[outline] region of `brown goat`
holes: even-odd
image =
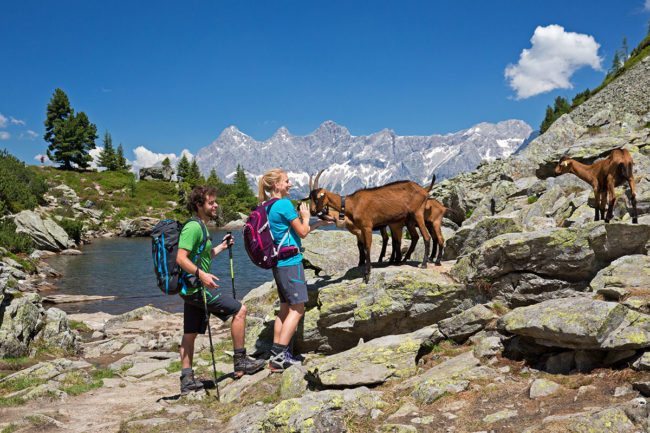
[[[425,224],[429,233],[437,240],[432,244],[431,253],[427,260],[434,262],[435,266],[440,266],[443,253],[445,240],[441,230],[442,220],[445,215],[450,209],[446,207],[441,203],[435,199],[429,198],[426,203],[425,208]],[[411,244],[404,258],[404,262],[408,260],[415,249],[419,238],[416,231],[409,230],[411,237]],[[393,252],[401,255],[401,237],[400,235],[398,245],[393,247]],[[394,234],[392,226],[390,232]],[[438,251],[437,258],[435,252]],[[401,232],[401,226],[398,230]],[[391,256],[391,261],[393,260],[393,256]],[[399,261],[399,257],[395,259]],[[409,225],[407,221],[407,227]]]
[[[608,157],[589,165],[583,164],[566,156],[561,158],[555,169],[556,175],[571,173],[575,175],[592,186],[595,197],[595,220],[604,219],[606,223],[612,219],[614,206],[616,201],[615,188],[626,182],[629,184],[631,193],[631,203],[633,208],[632,217],[632,223],[638,223],[636,201],[636,187],[633,175],[633,158],[626,149],[619,148],[611,151]],[[606,204],[610,205],[605,215]]]
[[[372,229],[406,220],[410,216],[419,228],[425,241],[425,255],[421,267],[426,268],[429,253],[431,237],[428,232],[424,220],[424,205],[428,197],[428,191],[413,181],[399,181],[375,188],[362,189],[346,197],[318,187],[318,182],[322,170],[310,186],[311,211],[312,215],[325,219],[333,219],[329,214],[329,208],[333,208],[350,220],[360,233],[359,240],[362,244],[365,264],[364,280],[368,283],[371,269],[370,256],[372,240]]]

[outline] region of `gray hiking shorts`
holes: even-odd
[[[307,288],[304,270],[302,263],[290,266],[277,266],[273,268],[273,273],[281,303],[287,303],[291,305],[306,303],[308,299]]]

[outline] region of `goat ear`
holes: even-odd
[[[318,195],[318,198],[322,198],[325,194],[324,192],[320,192]]]
[[[561,166],[566,167],[568,166],[569,162],[570,161],[566,160],[562,162],[561,165]]]

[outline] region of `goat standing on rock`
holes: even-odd
[[[341,219],[347,217],[359,231],[358,242],[360,255],[363,251],[365,258],[365,264],[364,280],[368,283],[371,269],[370,254],[373,228],[384,226],[397,222],[402,222],[412,217],[422,234],[425,244],[425,254],[421,267],[426,268],[429,254],[431,237],[426,227],[424,219],[425,206],[428,196],[428,191],[413,181],[399,181],[375,188],[362,189],[346,197],[318,187],[318,181],[322,172],[321,170],[310,187],[311,211],[312,215],[329,220],[333,219],[329,214],[329,207],[338,211]]]
[[[583,164],[566,156],[562,157],[554,170],[557,175],[568,173],[572,173],[593,187],[595,198],[595,222],[602,218],[608,223],[613,217],[613,211],[616,199],[615,188],[626,182],[630,185],[632,210],[632,223],[638,223],[636,201],[636,187],[633,175],[633,159],[628,150],[620,148],[612,150],[608,157],[589,165]],[[605,215],[605,211],[607,202],[609,207]]]

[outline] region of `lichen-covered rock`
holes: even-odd
[[[0,383],[17,380],[27,379],[25,378],[39,379],[45,381],[51,380],[62,374],[81,369],[90,368],[91,364],[83,360],[75,361],[63,358],[60,358],[50,361],[41,362],[0,379]]]
[[[493,281],[509,273],[531,272],[546,278],[553,278],[574,282],[590,280],[606,264],[624,255],[647,254],[647,244],[650,237],[650,225],[636,224],[592,222],[582,227],[547,229],[526,233],[511,233],[498,236],[486,242],[481,247],[458,260],[451,273],[465,282]]]
[[[644,255],[631,255],[622,257],[614,261],[610,265],[598,272],[595,278],[591,281],[590,286],[593,291],[609,299],[618,300],[629,296],[636,297],[650,297],[650,256]]]
[[[451,260],[468,253],[479,247],[488,240],[505,233],[521,232],[522,228],[513,216],[496,216],[482,219],[475,224],[467,225],[463,225],[452,237],[447,240],[443,257],[447,260]]]
[[[2,316],[0,319],[0,357],[16,357],[25,356],[29,354],[30,345],[34,338],[42,329],[45,324],[44,317],[44,312],[39,295],[34,293],[27,293],[20,297],[13,298],[9,304],[1,310]]]
[[[633,364],[633,368],[636,370],[641,371],[650,371],[650,352],[644,352],[640,358],[636,360]]]
[[[535,379],[531,385],[529,392],[529,397],[532,399],[536,399],[549,396],[555,393],[561,389],[560,385],[552,381],[544,379]]]
[[[467,338],[483,329],[489,322],[497,318],[497,315],[484,306],[479,304],[474,306],[469,309],[447,319],[440,321],[438,325],[441,333],[448,338],[452,339],[458,343],[463,343]]]
[[[322,386],[329,387],[351,387],[380,384],[392,377],[403,378],[414,374],[417,368],[416,359],[422,348],[423,343],[434,344],[444,339],[435,325],[407,334],[393,335],[377,338],[340,353],[317,360],[308,365],[308,379]]]
[[[498,325],[502,330],[518,335],[534,338],[537,343],[547,346],[591,350],[624,350],[650,347],[650,316],[631,310],[620,304],[581,298],[569,298],[552,300],[531,306],[514,309],[499,320]]]
[[[472,306],[477,303],[480,297],[477,291],[456,283],[448,277],[431,270],[424,270],[408,266],[393,266],[375,269],[368,284],[364,283],[360,275],[353,279],[345,279],[340,282],[324,282],[318,293],[318,307],[307,311],[303,325],[299,326],[296,345],[300,351],[320,350],[326,352],[337,352],[354,347],[362,337],[365,341],[384,336],[411,332],[439,321]]]
[[[509,307],[514,308],[538,303],[553,299],[573,297],[587,297],[591,298],[593,294],[585,291],[588,286],[586,282],[569,282],[553,278],[544,278],[538,275],[531,273],[512,273],[502,277],[491,283],[490,291],[494,295],[495,299],[503,300]]]
[[[300,397],[307,391],[308,383],[305,377],[307,373],[307,369],[301,365],[295,365],[290,367],[282,373],[282,380],[280,386],[280,396],[283,400]]]
[[[266,433],[284,432],[307,433],[318,433],[324,431],[346,431],[345,425],[330,418],[343,420],[344,416],[368,416],[371,410],[381,408],[384,404],[381,399],[382,392],[372,391],[364,387],[349,389],[341,391],[335,390],[329,390],[307,394],[300,398],[284,400],[266,413],[259,424],[259,431]],[[338,429],[323,429],[323,425],[332,424],[338,425]],[[345,430],[340,430],[341,426]]]
[[[398,386],[399,389],[412,389],[411,395],[419,402],[425,404],[430,404],[446,393],[457,393],[467,389],[471,380],[494,378],[499,375],[496,371],[486,366],[482,366],[480,360],[475,357],[471,350],[441,363],[435,366],[421,374],[407,380]]]
[[[489,332],[482,331],[468,339],[473,345],[472,351],[475,357],[480,359],[483,358],[490,358],[502,352],[504,347],[499,334],[495,332]]]
[[[57,308],[49,308],[45,314],[45,325],[38,338],[42,340],[45,345],[52,345],[65,351],[71,353],[77,352],[79,344],[77,334],[70,329],[67,314],[63,311]]]
[[[174,172],[172,168],[168,166],[169,167],[151,167],[141,168],[139,172],[139,178],[142,180],[158,180],[171,181]]]

